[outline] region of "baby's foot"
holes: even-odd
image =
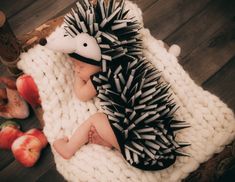
[[[91,143],[92,143],[92,139],[93,131],[90,130],[88,134],[88,142]]]
[[[91,133],[91,142],[89,143],[92,143],[104,146],[111,148],[112,148],[112,145],[107,142],[102,138],[101,137],[96,130],[94,126],[91,126],[89,134]]]
[[[64,138],[56,140],[55,142],[54,140],[53,146],[58,153],[65,159],[70,159],[73,155],[69,149],[68,146],[68,141],[69,141],[67,137],[64,137]]]

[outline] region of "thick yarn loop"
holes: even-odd
[[[98,181],[102,182],[111,181],[134,182],[179,181],[188,176],[190,172],[196,170],[201,163],[209,159],[213,154],[221,151],[225,145],[231,142],[235,137],[235,119],[232,111],[217,97],[197,86],[194,82],[179,64],[177,58],[180,50],[175,46],[167,52],[162,41],[154,38],[150,33],[148,29],[142,29],[141,32],[145,56],[162,72],[162,78],[171,85],[171,91],[176,102],[180,107],[176,113],[177,119],[186,120],[192,127],[179,131],[176,136],[178,141],[182,140],[191,143],[191,146],[185,148],[184,152],[190,153],[191,157],[178,157],[175,164],[166,169],[159,171],[143,171],[130,166],[124,159],[119,152],[100,146],[93,144],[85,145],[69,160],[65,160],[58,155],[52,148],[57,169],[68,181]],[[55,140],[64,136],[70,137],[78,126],[87,118],[101,109],[97,98],[87,102],[81,102],[76,98],[73,87],[74,74],[71,62],[67,61],[67,56],[63,54],[50,51],[41,46],[37,45],[26,53],[21,53],[21,59],[17,66],[26,73],[31,75],[38,86],[44,112],[43,116],[45,123],[44,131],[51,145]],[[130,9],[130,14],[133,15],[143,24],[141,11],[135,4],[127,1],[127,8]],[[60,28],[59,28],[52,34],[56,35]]]

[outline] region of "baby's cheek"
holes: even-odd
[[[79,66],[74,64],[73,69],[75,70],[73,71],[79,72],[80,71],[80,67]]]
[[[84,81],[86,81],[86,82],[90,79],[90,75],[85,75],[84,77]]]
[[[86,81],[90,78],[88,78],[86,73],[82,72],[79,72],[78,75],[83,81]]]

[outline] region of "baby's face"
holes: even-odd
[[[73,61],[74,67],[75,72],[77,72],[79,76],[82,80],[87,81],[90,79],[90,76],[100,71],[101,71],[101,70],[100,66],[97,66],[85,63],[73,58],[68,58]]]

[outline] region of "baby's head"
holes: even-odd
[[[101,67],[99,66],[86,63],[87,62],[80,61],[77,59],[70,57],[69,59],[73,62],[74,68],[74,70],[77,74],[82,80],[87,81],[90,79],[90,76],[100,71],[101,71]]]
[[[52,36],[46,39],[42,39],[40,40],[40,44],[52,50],[61,52],[66,53],[69,55],[69,60],[72,60],[74,65],[74,69],[78,74],[84,81],[88,81],[91,75],[99,71],[101,71],[101,50],[95,38],[87,33],[81,33],[75,37],[65,36],[61,36],[61,39],[57,39]]]
[[[52,50],[61,52],[66,53],[70,56],[69,60],[72,60],[74,65],[74,69],[78,74],[84,81],[88,81],[91,75],[97,72],[101,71],[101,50],[95,38],[86,33],[81,33],[75,37],[66,36],[62,36],[59,40],[52,37],[50,37],[47,39],[42,39],[40,40],[40,44]]]
[[[125,59],[125,62],[134,61],[140,56],[142,56],[142,42],[140,41],[139,30],[141,28],[136,20],[128,15],[129,10],[124,8],[125,6],[125,2],[121,0],[118,4],[111,0],[109,4],[104,3],[103,0],[98,0],[96,4],[92,5],[91,1],[81,0],[76,3],[76,7],[64,17],[64,22],[60,28],[59,28],[46,39],[41,39],[40,44],[52,50],[68,54],[70,57],[88,64],[81,64],[88,68],[84,70],[91,70],[91,72],[84,72],[84,78],[87,78],[92,73],[97,70],[100,66],[103,72],[107,72],[110,67],[121,64]]]

